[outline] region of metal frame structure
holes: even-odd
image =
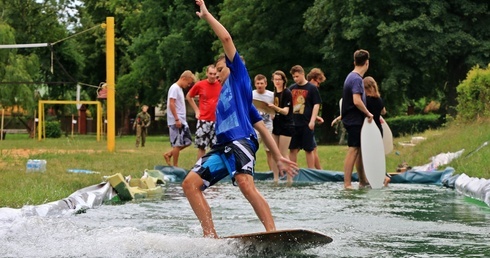
[[[97,141],[101,141],[102,123],[102,105],[100,101],[79,101],[59,100],[40,100],[38,103],[38,140],[41,141],[43,136],[45,139],[46,134],[44,119],[45,121],[44,106],[46,104],[89,104],[97,106],[97,118],[96,129]]]

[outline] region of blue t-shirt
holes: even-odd
[[[256,122],[263,120],[252,103],[252,92],[251,81],[247,70],[237,51],[232,62],[226,56],[226,65],[230,70],[230,74],[222,87],[219,98],[216,110],[216,133],[218,145],[230,142],[235,140],[252,137],[257,138],[253,126]]]
[[[364,121],[365,114],[361,111],[354,105],[353,98],[353,94],[360,94],[364,105],[366,105],[366,97],[364,89],[363,79],[359,74],[355,72],[350,72],[346,78],[343,89],[342,112],[342,122],[346,125],[362,125]]]

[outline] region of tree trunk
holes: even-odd
[[[458,104],[457,99],[457,87],[461,81],[465,79],[468,69],[464,63],[464,59],[460,58],[449,58],[447,65],[447,80],[445,88],[445,96],[446,96],[444,105],[446,113],[452,116],[452,117],[456,117],[457,113],[456,109]]]

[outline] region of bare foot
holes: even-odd
[[[344,189],[347,190],[353,190],[355,189],[351,186],[353,185],[348,185],[350,186],[344,186]]]
[[[387,187],[391,180],[390,177],[385,177],[384,186]]]
[[[359,184],[359,189],[371,189],[371,188],[370,184]]]
[[[170,160],[172,156],[172,155],[168,153],[164,153],[166,154],[163,154],[163,156],[167,165],[171,166]]]

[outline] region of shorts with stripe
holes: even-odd
[[[180,147],[189,146],[192,142],[192,137],[188,126],[186,125],[182,125],[182,127],[178,128],[174,125],[169,125],[169,130],[170,142],[172,147]]]
[[[216,140],[215,127],[215,122],[213,121],[198,120],[197,123],[196,127],[195,140],[195,146],[198,148],[202,149],[206,149],[206,147],[211,147],[216,144],[217,138]]]
[[[238,173],[244,173],[254,176],[255,156],[258,146],[257,140],[253,138],[246,138],[227,143],[222,145],[214,146],[212,150],[199,159],[192,169],[195,172],[200,175],[203,181],[202,191],[215,184],[227,176],[230,176],[233,184],[235,185],[235,175]]]

